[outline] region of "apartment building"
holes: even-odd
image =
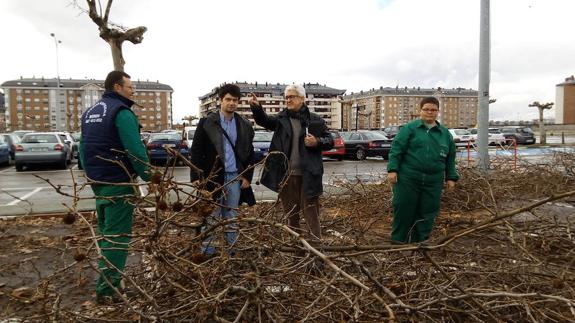
[[[575,78],[573,75],[565,79],[565,82],[556,85],[556,91],[555,114],[555,122],[558,124],[575,124]]]
[[[346,130],[361,129],[380,129],[390,126],[401,125],[419,117],[419,102],[425,97],[432,96],[437,98],[440,103],[439,121],[446,126],[451,128],[475,126],[477,122],[478,100],[478,94],[477,90],[458,88],[451,89],[435,88],[382,87],[378,88],[342,96],[342,129]]]
[[[0,132],[4,132],[6,131],[5,114],[5,100],[4,93],[2,92],[0,92]]]
[[[310,110],[321,116],[326,122],[330,129],[341,129],[341,97],[346,91],[329,87],[315,83],[305,83],[303,85],[306,91],[306,103]],[[250,93],[255,93],[265,112],[271,115],[278,113],[285,107],[284,91],[287,85],[278,83],[257,83],[237,82],[233,83],[239,86],[242,94],[237,111],[241,115],[245,117],[255,125],[248,102]],[[209,112],[217,108],[217,87],[206,94],[200,97],[200,115],[205,116]]]
[[[47,131],[80,131],[81,114],[99,99],[104,91],[104,80],[84,79],[64,79],[23,78],[4,82],[0,87],[4,90],[6,107],[5,116],[5,126],[7,131],[22,130]],[[168,85],[157,82],[131,80],[136,88],[133,110],[138,116],[143,130],[152,131],[158,131],[171,128],[172,124],[172,97],[173,89]]]

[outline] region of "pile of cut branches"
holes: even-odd
[[[199,182],[190,192],[190,183],[177,183],[165,169],[156,192],[133,201],[137,206],[136,224],[130,247],[139,257],[138,263],[128,266],[123,281],[134,293],[123,297],[123,303],[111,308],[62,306],[59,301],[67,296],[50,286],[60,279],[75,285],[70,273],[88,269],[97,273],[96,261],[101,257],[95,243],[98,238],[93,231],[94,217],[80,214],[75,226],[84,230],[80,245],[62,248],[61,253],[77,259],[42,282],[54,291],[38,310],[38,317],[78,321],[98,319],[128,320],[249,322],[314,321],[432,321],[451,322],[474,321],[575,321],[575,240],[573,202],[575,178],[572,171],[574,156],[560,155],[555,163],[547,165],[521,165],[515,170],[494,168],[487,177],[475,169],[461,169],[461,179],[455,191],[443,195],[442,210],[431,239],[424,244],[392,245],[389,240],[391,216],[391,191],[388,185],[349,184],[344,194],[327,196],[322,199],[322,227],[324,236],[319,244],[285,226],[285,215],[277,203],[264,203],[252,208],[240,208],[238,220],[240,235],[231,255],[223,239],[226,220],[203,232],[197,229],[215,206]],[[218,238],[218,253],[211,258],[200,253],[201,242],[209,232]],[[158,206],[153,210],[146,208],[151,199]]]

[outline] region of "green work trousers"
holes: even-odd
[[[129,186],[94,185],[92,188],[96,196],[96,208],[98,219],[98,245],[102,251],[102,255],[104,259],[100,259],[98,266],[102,273],[97,282],[96,291],[97,295],[106,296],[114,295],[114,290],[109,284],[119,289],[122,278],[120,272],[124,271],[128,253],[128,248],[132,231],[133,215],[134,206],[129,203],[127,196],[134,196],[134,188]]]
[[[440,209],[440,200],[443,187],[443,176],[420,176],[416,179],[412,178],[405,174],[400,173],[398,176],[398,181],[393,187],[393,217],[391,237],[392,242],[401,243],[415,243],[427,240],[429,237],[435,221]]]

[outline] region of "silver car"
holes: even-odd
[[[72,144],[65,134],[59,133],[44,132],[42,133],[31,133],[24,135],[21,142],[16,146],[15,161],[15,166],[17,171],[22,171],[25,166],[33,164],[37,165],[42,164],[57,164],[61,169],[66,169],[72,160]]]

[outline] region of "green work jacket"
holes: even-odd
[[[436,126],[429,129],[421,119],[417,119],[403,126],[394,139],[389,156],[389,160],[387,168],[388,173],[395,172],[404,176],[417,180],[427,180],[431,181],[442,180],[448,180],[457,181],[459,177],[455,167],[456,148],[452,136],[446,127],[442,126],[438,121]]]

